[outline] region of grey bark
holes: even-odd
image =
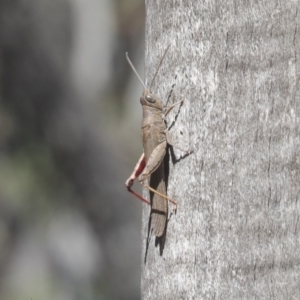
[[[226,1],[146,1],[146,82],[150,83],[155,69],[167,46],[171,45],[152,89],[165,103],[171,86],[175,85],[169,104],[183,99],[187,100],[179,111],[174,110],[168,118],[170,124],[176,120],[170,132],[175,143],[182,147],[194,149],[194,153],[180,160],[182,153],[175,149],[176,163],[169,159],[168,194],[178,201],[178,212],[169,219],[164,250],[161,256],[152,235],[149,242],[145,261],[148,232],[149,207],[145,207],[143,213],[143,228],[142,299],[300,299],[299,200],[300,164],[299,153],[299,123],[300,119],[299,64],[300,47],[299,24],[299,1]]]

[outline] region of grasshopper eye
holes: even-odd
[[[146,95],[145,97],[147,101],[151,103],[155,103],[155,99],[153,99],[150,95]]]

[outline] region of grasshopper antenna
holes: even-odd
[[[170,44],[169,44],[163,55],[157,68],[153,78],[151,82],[149,90],[151,91],[151,88],[154,81],[156,77],[161,66],[167,52],[170,47]]]
[[[140,77],[134,66],[131,61],[128,55],[128,52],[126,52],[126,58],[129,64],[139,80],[145,89],[147,89],[146,85],[144,83]]]

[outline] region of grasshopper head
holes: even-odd
[[[140,98],[140,103],[143,105],[155,108],[162,111],[163,107],[160,99],[149,91],[150,90],[145,89],[143,92],[142,96]]]

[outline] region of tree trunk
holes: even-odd
[[[298,1],[220,1],[146,1],[146,86],[150,83],[160,59],[169,44],[171,45],[151,90],[166,103],[171,87],[175,84],[169,105],[185,98],[183,106],[172,111],[168,117],[168,125],[173,123],[170,133],[174,143],[185,149],[193,148],[195,153],[185,157],[176,148],[169,156],[168,195],[178,201],[178,210],[169,220],[162,256],[152,235],[147,245],[149,208],[145,206],[143,214],[143,230],[142,299],[300,299],[300,247],[299,196],[300,192],[299,125],[300,115],[299,70],[299,57],[300,53]]]

